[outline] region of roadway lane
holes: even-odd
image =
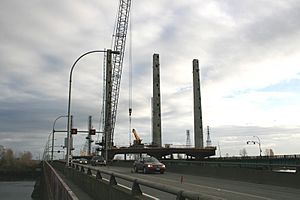
[[[289,188],[269,185],[259,184],[237,181],[212,178],[200,176],[187,175],[183,175],[183,183],[181,183],[181,178],[182,174],[167,172],[164,174],[152,174],[132,173],[130,168],[129,168],[111,166],[106,168],[112,171],[132,176],[134,177],[151,181],[180,188],[223,199],[238,200],[242,199],[245,200],[252,200],[256,199],[265,200],[274,199],[283,200],[281,199],[290,200],[300,199],[300,189]],[[174,199],[174,197],[157,191],[145,188],[145,192],[142,187],[142,191],[147,193],[160,199]],[[128,187],[131,187],[130,183],[120,182]]]

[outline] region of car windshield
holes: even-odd
[[[144,162],[158,163],[160,162],[155,158],[153,157],[146,157],[145,159],[144,157]]]

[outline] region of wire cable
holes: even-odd
[[[131,139],[132,121],[132,62],[132,42],[132,13],[131,16],[129,18],[129,131],[128,136],[129,142],[129,146],[131,146]]]

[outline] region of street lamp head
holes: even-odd
[[[120,51],[111,51],[112,54],[116,54],[119,55],[120,53]]]

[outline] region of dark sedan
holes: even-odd
[[[98,166],[96,165],[105,166],[106,165],[106,161],[105,160],[102,156],[94,156],[91,160],[90,162],[92,166]]]
[[[88,164],[88,160],[84,158],[82,158],[78,159],[72,160],[72,162],[82,164]]]
[[[141,170],[144,172],[142,173],[158,172],[162,174],[164,173],[166,169],[165,165],[157,160],[156,158],[152,157],[142,157],[144,158],[140,158],[134,162],[133,167],[134,172],[139,172],[137,171]]]

